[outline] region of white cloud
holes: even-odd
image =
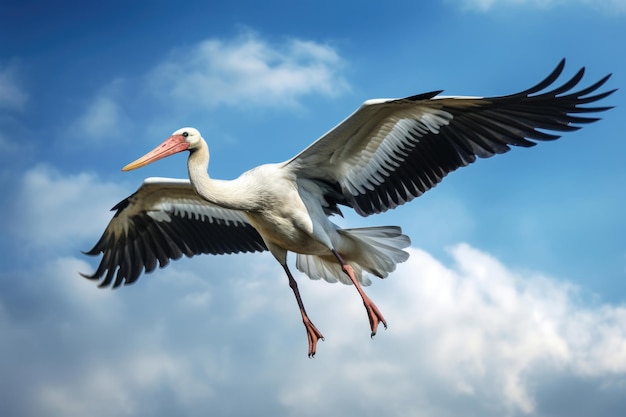
[[[360,398],[360,406],[373,412],[385,413],[379,402],[394,403],[404,412],[414,407],[433,411],[427,415],[454,415],[455,402],[471,402],[472,414],[481,415],[541,415],[542,404],[536,402],[546,373],[553,378],[597,378],[608,381],[616,377],[623,381],[626,375],[626,308],[607,305],[589,306],[577,305],[577,288],[539,275],[522,275],[508,269],[490,256],[464,244],[450,250],[455,262],[454,268],[447,267],[423,251],[411,249],[411,259],[383,284],[386,296],[373,297],[391,324],[389,330],[378,334],[373,344],[364,340],[359,322],[366,320],[362,308],[336,311],[342,303],[324,301],[323,305],[311,308],[311,312],[328,311],[326,319],[349,321],[355,328],[347,328],[341,323],[341,344],[335,343],[337,329],[320,327],[328,340],[320,346],[318,357],[322,362],[327,355],[332,356],[334,372],[329,373],[325,366],[311,371],[307,363],[292,370],[293,375],[307,374],[307,378],[290,377],[281,389],[281,398],[286,406],[310,411],[299,415],[321,414],[346,407],[345,397]],[[440,409],[446,405],[434,403],[432,399],[443,396],[451,399],[447,413]],[[316,380],[315,391],[310,390],[309,380]],[[619,387],[615,393],[622,395],[624,390]],[[324,398],[324,405],[319,405],[319,398]]]
[[[544,276],[512,271],[489,255],[463,244],[450,249],[453,262],[449,267],[422,250],[411,249],[411,258],[390,277],[367,289],[391,325],[370,341],[365,311],[353,287],[316,282],[297,275],[304,301],[312,319],[325,336],[314,361],[306,358],[306,338],[293,297],[281,269],[269,254],[233,257],[202,257],[178,262],[143,279],[131,287],[115,291],[96,289],[94,284],[75,275],[88,266],[83,262],[68,257],[22,273],[12,285],[0,278],[0,325],[8,353],[0,363],[2,375],[20,375],[0,399],[12,409],[57,416],[90,415],[202,415],[209,408],[217,414],[317,415],[324,414],[359,415],[500,416],[545,415],[547,396],[568,398],[570,386],[584,384],[585,392],[556,405],[553,415],[573,415],[558,411],[602,397],[626,405],[624,393],[626,374],[626,308],[607,304],[585,305],[578,303],[580,289]],[[598,415],[611,416],[610,401],[596,405]],[[24,404],[16,404],[20,397],[10,393],[21,390]]]
[[[163,337],[171,336],[171,327],[165,335],[161,324],[151,318],[143,322],[135,306],[137,300],[133,295],[132,289],[124,293],[97,289],[93,283],[78,276],[76,271],[87,271],[90,267],[83,261],[68,256],[33,267],[30,271],[0,275],[0,331],[9,343],[3,344],[3,354],[0,360],[1,385],[11,380],[11,384],[0,396],[3,411],[11,415],[102,416],[137,415],[151,407],[158,408],[159,399],[152,397],[153,392],[171,393],[177,402],[186,407],[202,398],[211,398],[210,382],[221,378],[220,365],[211,365],[213,353],[199,347],[180,355],[174,353],[176,349],[163,344]],[[180,294],[170,289],[169,293]],[[202,364],[203,359],[210,363]]]
[[[77,138],[91,142],[98,142],[104,139],[116,138],[121,136],[120,132],[124,131],[129,123],[120,104],[120,98],[121,92],[126,88],[124,80],[117,79],[103,88],[86,106],[84,111],[70,127],[69,132],[74,145]]]
[[[161,127],[162,119],[158,116],[166,113],[169,127],[172,119],[184,114],[187,120],[192,113],[204,115],[220,106],[263,107],[288,107],[299,106],[299,99],[308,95],[337,96],[349,90],[348,82],[341,76],[343,61],[335,49],[328,45],[300,39],[288,39],[282,42],[270,42],[250,33],[231,39],[208,39],[186,48],[172,51],[157,65],[131,82],[125,79],[116,79],[105,86],[86,102],[74,121],[66,129],[72,145],[104,143],[104,140],[122,140],[130,134],[147,134],[172,129]],[[143,127],[137,132],[132,130],[139,125]],[[161,107],[156,103],[165,104],[165,109]]]
[[[18,74],[20,70],[18,64],[14,62],[12,62],[6,65],[0,65],[0,109],[11,110],[21,110],[28,101],[28,95],[20,84],[20,80]]]
[[[626,0],[609,0],[605,1],[587,0],[461,0],[460,2],[447,0],[448,3],[461,4],[463,8],[470,10],[475,10],[483,12],[487,12],[499,8],[513,6],[526,6],[541,9],[549,9],[555,7],[569,7],[577,5],[583,5],[608,13],[622,13],[626,12]]]
[[[538,8],[549,8],[562,1],[559,0],[462,0],[461,2],[465,8],[482,11],[488,11],[494,8],[514,5],[535,7]]]
[[[83,116],[79,119],[78,124],[82,131],[89,136],[98,138],[104,136],[108,130],[113,130],[117,125],[119,117],[119,111],[117,105],[114,100],[109,97],[99,96],[90,105]]]
[[[63,175],[50,166],[40,164],[25,172],[13,204],[13,222],[7,226],[16,235],[31,244],[51,248],[81,239],[99,237],[111,216],[110,207],[129,194],[129,190],[117,184],[100,182],[93,174],[83,173],[76,175]]]
[[[289,39],[280,44],[272,44],[252,34],[248,34],[229,41],[211,38],[185,50],[176,51],[150,74],[149,88],[166,99],[174,99],[179,105],[191,108],[203,107],[211,109],[221,105],[248,105],[293,106],[301,96],[313,93],[334,96],[347,90],[347,83],[339,74],[342,64],[340,57],[332,47],[311,41]]]
[[[185,404],[204,397],[211,397],[213,394],[205,381],[196,374],[195,367],[188,357],[178,357],[157,347],[140,351],[135,351],[116,360],[91,364],[85,369],[88,379],[79,378],[69,384],[42,384],[31,399],[45,410],[54,410],[55,414],[69,417],[91,415],[113,416],[118,415],[142,415],[147,405],[144,398],[136,398],[136,394],[147,391],[158,391],[161,386],[166,386],[171,389],[178,400]],[[206,378],[211,376],[200,372],[200,376]]]

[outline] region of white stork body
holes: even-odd
[[[564,60],[546,79],[532,88],[513,95],[489,98],[471,97],[442,97],[433,92],[400,99],[369,100],[342,122],[292,159],[282,163],[258,166],[232,181],[214,180],[208,176],[209,153],[207,144],[196,129],[183,127],[157,148],[122,169],[135,169],[175,153],[189,150],[188,171],[190,180],[147,179],[137,192],[114,207],[117,212],[89,255],[104,254],[95,274],[85,276],[91,279],[103,279],[99,286],[117,286],[134,282],[143,271],[152,272],[158,262],[162,268],[172,259],[204,253],[218,254],[269,250],[284,268],[299,306],[309,341],[309,356],[315,355],[317,341],[323,337],[308,318],[295,281],[287,265],[287,252],[295,252],[297,269],[313,278],[354,284],[364,302],[373,336],[379,323],[387,324],[376,306],[360,287],[371,283],[364,272],[384,278],[409,256],[403,249],[411,243],[397,226],[342,229],[330,221],[329,216],[340,213],[339,205],[349,207],[364,216],[388,210],[412,200],[436,185],[449,173],[476,160],[509,151],[511,146],[531,147],[537,142],[560,137],[544,131],[564,132],[579,129],[578,125],[599,120],[579,114],[604,111],[611,107],[582,107],[610,95],[614,90],[596,93],[609,76],[578,92],[570,92],[582,79],[584,68],[562,85],[550,91],[543,91],[557,79],[564,67]]]

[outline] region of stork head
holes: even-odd
[[[196,128],[186,127],[176,131],[160,145],[140,158],[130,163],[122,168],[122,171],[129,171],[139,168],[166,157],[186,150],[192,151],[200,147],[203,140],[201,134]]]

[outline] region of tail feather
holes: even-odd
[[[409,254],[402,249],[410,245],[410,238],[403,234],[400,227],[394,226],[342,229],[338,231],[343,238],[337,245],[336,249],[352,267],[359,282],[364,286],[371,285],[371,280],[362,272],[367,272],[381,278],[385,277],[396,268],[396,264],[407,260]],[[341,266],[333,255],[309,255],[297,254],[296,267],[313,279],[323,279],[330,283],[339,281],[345,284],[351,284],[350,280],[343,272]]]
[[[297,254],[296,265],[298,270],[308,275],[312,279],[316,280],[323,279],[330,283],[340,282],[347,285],[353,284],[343,272],[340,264],[334,256],[321,256]],[[363,276],[362,268],[352,262],[349,262],[353,268],[356,275],[362,285],[366,286],[371,284],[371,280]]]

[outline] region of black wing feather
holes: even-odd
[[[342,185],[349,205],[353,206],[362,216],[382,212],[411,200],[439,183],[448,173],[474,162],[477,157],[484,158],[508,152],[512,146],[529,147],[535,146],[538,141],[550,141],[560,138],[559,133],[578,130],[585,124],[597,121],[599,117],[590,117],[585,114],[610,110],[612,106],[584,107],[612,94],[615,89],[590,96],[607,82],[610,74],[590,86],[568,94],[564,94],[577,86],[584,74],[584,67],[563,84],[549,91],[542,92],[556,81],[563,71],[564,59],[548,77],[530,89],[511,95],[491,98],[435,97],[430,98],[428,93],[421,100],[419,95],[395,101],[399,103],[411,100],[418,106],[445,112],[451,116],[449,123],[440,125],[438,131],[429,131],[418,136],[409,131],[406,135],[412,146],[408,148],[408,154],[394,170],[378,168],[384,180],[373,187],[364,187],[362,192],[354,192],[355,187],[347,187],[345,178],[335,178]],[[420,119],[421,114],[417,113],[415,124],[423,123]],[[355,184],[355,179],[350,179],[351,184]],[[304,163],[302,171],[308,168]],[[380,123],[390,123],[388,119]],[[410,195],[406,195],[405,190],[409,190]]]
[[[213,206],[196,195],[187,180],[152,180],[148,179],[135,193],[114,206],[112,210],[116,211],[111,221],[94,247],[85,253],[89,255],[103,255],[95,272],[91,274],[80,274],[86,278],[99,281],[99,287],[117,287],[135,282],[143,272],[149,273],[155,270],[157,265],[162,268],[168,265],[171,260],[202,254],[228,254],[233,253],[263,251],[267,249],[260,235],[247,221],[242,213]],[[192,213],[188,210],[197,210]]]

